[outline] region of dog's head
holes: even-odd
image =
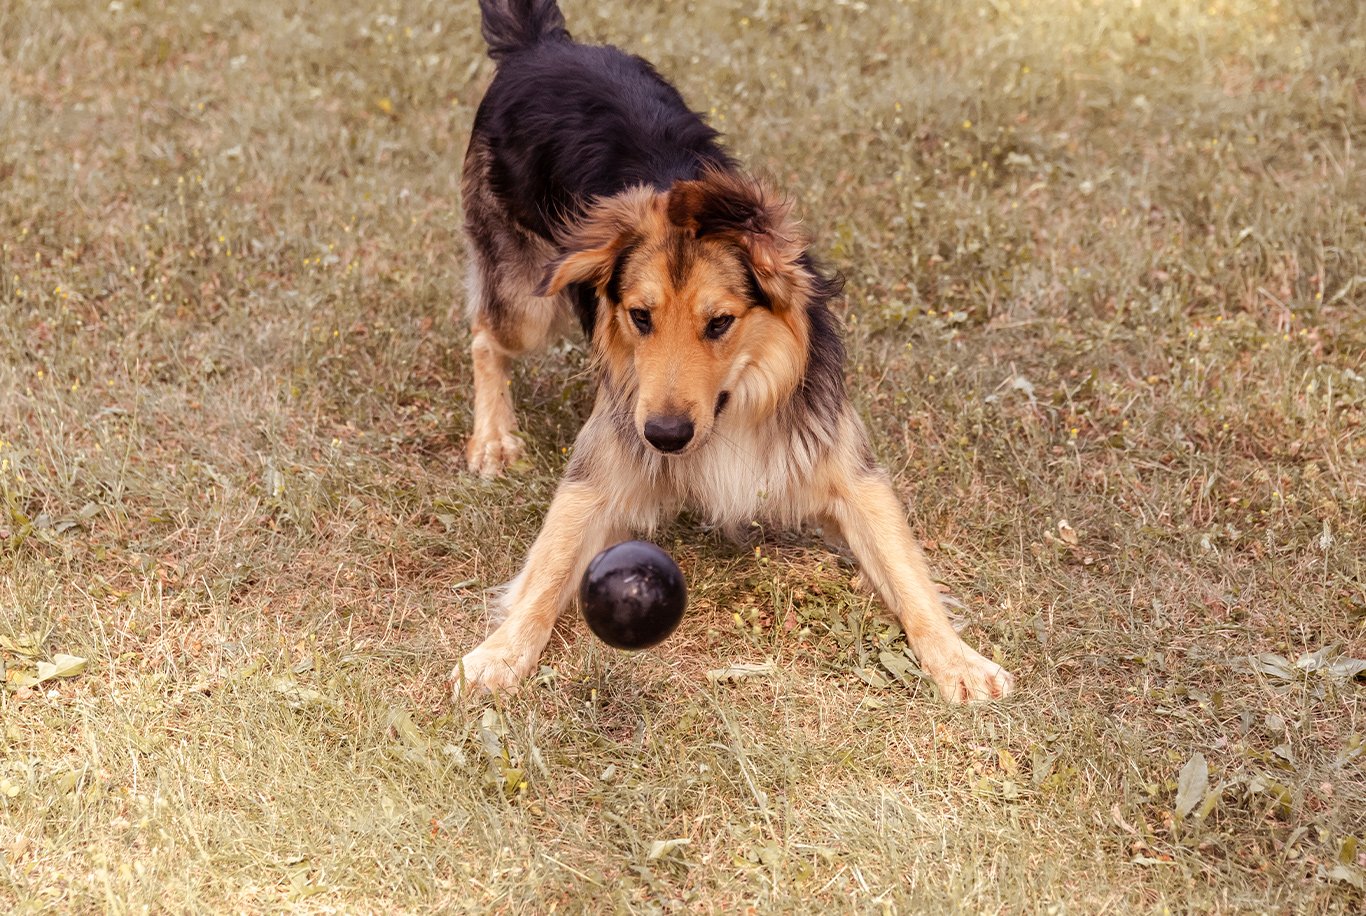
[[[731,172],[709,171],[697,180],[680,181],[664,192],[641,187],[598,201],[562,240],[562,253],[550,267],[539,293],[552,296],[574,282],[597,290],[599,304],[593,332],[593,347],[615,389],[634,392],[634,424],[642,440],[661,453],[686,454],[705,445],[722,410],[752,413],[773,410],[799,383],[806,364],[809,326],[805,308],[816,279],[804,254],[805,245],[786,203],[766,191],[758,182]]]

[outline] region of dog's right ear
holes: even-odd
[[[661,206],[658,193],[642,187],[633,189],[597,201],[586,214],[559,238],[561,253],[549,265],[535,295],[554,296],[572,283],[589,284],[601,294],[609,292],[626,254],[645,233],[648,220],[660,218]]]

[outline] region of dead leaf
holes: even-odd
[[[30,669],[7,665],[4,671],[4,682],[7,687],[16,691],[36,686],[39,681],[37,675]]]
[[[1135,857],[1131,860],[1131,864],[1143,866],[1162,866],[1175,864],[1172,860],[1140,855]]]
[[[415,750],[423,752],[429,750],[430,744],[419,727],[415,724],[407,711],[401,707],[393,707],[386,717],[386,724],[402,741]]]
[[[335,701],[328,697],[318,690],[304,686],[288,678],[276,677],[272,685],[274,690],[282,695],[287,705],[296,710],[314,707],[333,708],[337,705]]]
[[[748,678],[769,676],[775,672],[776,667],[772,659],[759,663],[736,663],[723,668],[709,670],[706,674],[707,679],[714,684],[741,680]]]
[[[84,671],[87,663],[86,658],[58,653],[51,662],[38,661],[37,666],[37,677],[39,683],[56,678],[68,678],[77,676]]]
[[[904,654],[891,652],[883,649],[879,654],[879,660],[884,668],[904,683],[909,685],[912,678],[925,678],[923,672]]]
[[[41,649],[42,639],[33,633],[24,632],[12,637],[0,636],[0,649],[17,654],[31,657],[37,655]]]
[[[1179,774],[1175,809],[1176,817],[1183,819],[1203,800],[1209,789],[1209,778],[1208,765],[1202,753],[1196,753],[1182,768]]]
[[[647,855],[647,860],[651,861],[661,859],[676,849],[691,844],[690,838],[674,838],[662,840],[656,840],[651,843]]]
[[[1329,879],[1348,884],[1360,891],[1366,891],[1366,874],[1359,868],[1341,864],[1337,864],[1326,871],[1326,875]]]
[[[1066,519],[1060,519],[1057,523],[1057,528],[1059,536],[1062,541],[1070,546],[1079,546],[1079,535]]]
[[[890,682],[881,673],[874,669],[866,667],[858,667],[854,669],[854,674],[870,686],[879,689],[884,689],[890,686]]]
[[[1281,680],[1295,680],[1297,676],[1296,670],[1289,660],[1277,653],[1264,653],[1259,655],[1249,656],[1247,660],[1253,670]]]

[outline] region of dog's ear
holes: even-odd
[[[643,188],[637,188],[598,201],[558,239],[561,252],[548,266],[536,295],[553,296],[574,282],[588,284],[601,293],[609,291],[628,251],[642,235],[649,219],[657,218],[659,193]]]
[[[791,204],[766,188],[758,181],[733,172],[709,170],[700,179],[677,181],[668,192],[667,213],[670,223],[700,238],[713,237],[731,240],[742,249],[758,284],[771,303],[786,306],[804,302],[811,288],[811,277],[805,266],[806,241],[791,214]]]

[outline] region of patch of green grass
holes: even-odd
[[[661,538],[689,574],[694,604],[679,633],[638,657],[610,652],[566,620],[527,690],[486,704],[450,706],[445,674],[485,632],[488,590],[511,576],[536,531],[592,393],[576,343],[525,362],[514,382],[532,460],[519,477],[487,484],[464,475],[460,455],[471,409],[457,175],[471,116],[490,74],[473,4],[366,0],[339,9],[246,0],[163,8],[130,0],[115,5],[0,3],[0,750],[0,907],[18,912],[427,911],[1358,911],[1366,878],[1363,681],[1341,659],[1366,658],[1366,227],[1365,223],[1366,17],[1356,5],[1290,0],[1021,0],[1017,2],[564,4],[573,33],[646,54],[726,133],[733,151],[792,193],[826,260],[849,276],[850,386],[972,640],[1020,676],[1019,697],[997,706],[950,710],[914,675],[903,641],[837,553],[774,531],[736,548],[684,519]],[[58,653],[87,659],[80,674],[30,683]],[[709,679],[708,671],[771,661],[757,676]]]

